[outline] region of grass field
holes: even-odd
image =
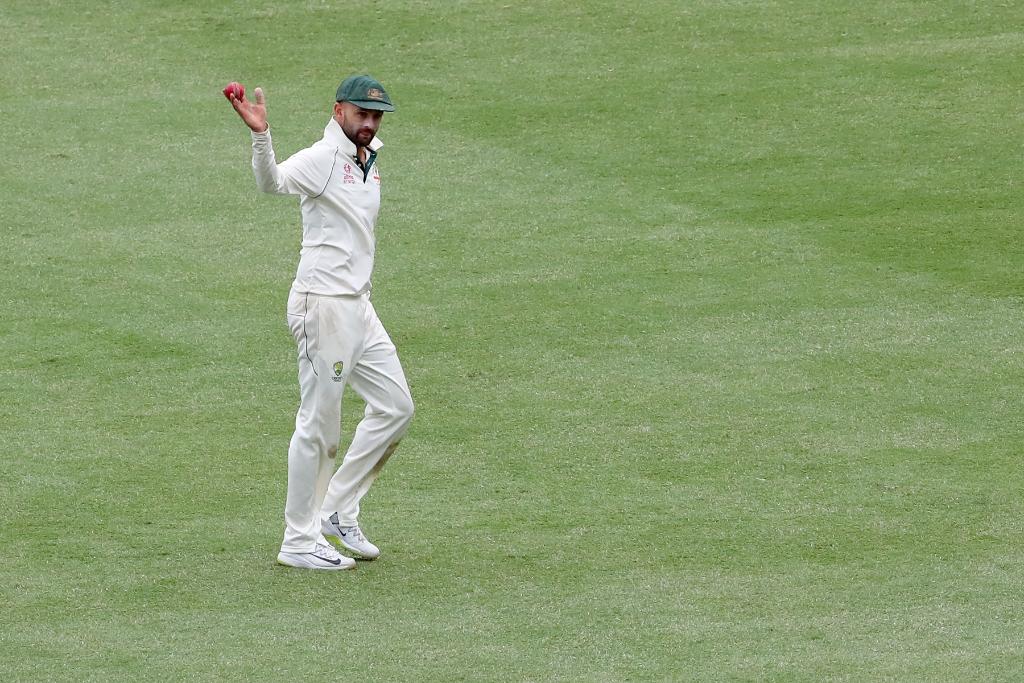
[[[1024,260],[1021,174],[1024,4],[937,1],[453,2],[68,2],[7,0],[0,7],[0,236],[0,679],[7,681],[1016,681],[1024,678],[1024,472]],[[384,191],[373,302],[398,346],[418,405],[411,431],[363,506],[363,526],[385,555],[342,575],[293,571],[274,565],[283,527],[285,459],[298,394],[284,305],[299,250],[296,201],[257,194],[251,174],[248,134],[219,92],[230,79],[265,88],[279,158],[319,138],[339,79],[366,70],[384,81],[399,108],[381,127]],[[344,431],[350,435],[361,405],[347,398]]]

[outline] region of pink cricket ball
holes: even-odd
[[[230,101],[232,93],[234,95],[235,99],[242,100],[244,96],[245,92],[244,86],[237,82],[232,81],[223,89],[223,93]]]

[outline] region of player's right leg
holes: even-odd
[[[322,570],[336,570],[353,569],[356,565],[355,560],[340,554],[331,544],[321,537],[316,543],[312,552],[298,553],[282,551],[278,554],[277,560],[278,564],[298,568]]]
[[[336,346],[321,339],[321,331],[338,329],[337,311],[331,299],[293,291],[289,297],[288,323],[297,345],[300,401],[288,454],[288,480],[285,510],[285,533],[279,560],[305,555],[308,562],[284,561],[288,565],[312,568],[333,568],[317,566],[320,562],[315,555],[319,550],[322,556],[319,512],[327,485],[336,467],[336,458],[341,428],[341,403],[344,383],[334,371],[335,357],[341,353]]]

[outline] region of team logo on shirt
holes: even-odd
[[[342,374],[344,370],[344,366],[342,361],[337,361],[333,366],[334,374],[333,381],[338,382],[343,381]]]

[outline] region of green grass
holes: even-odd
[[[0,511],[0,679],[31,681],[191,680],[570,681],[1015,681],[1024,673],[1022,445],[1024,340],[1020,93],[1024,11],[1014,3],[894,2],[416,2],[9,2],[0,7],[0,108],[5,163],[0,164]],[[258,195],[251,176],[247,133],[218,91],[230,79],[264,87],[281,158],[318,138],[339,79],[365,69],[384,81],[399,107],[381,129],[384,184],[374,301],[401,354],[419,410],[407,439],[362,507],[364,527],[386,554],[341,576],[290,571],[273,564],[283,525],[285,456],[298,394],[283,307],[297,257],[300,218],[294,200]],[[349,397],[343,426],[349,435],[361,408]]]

